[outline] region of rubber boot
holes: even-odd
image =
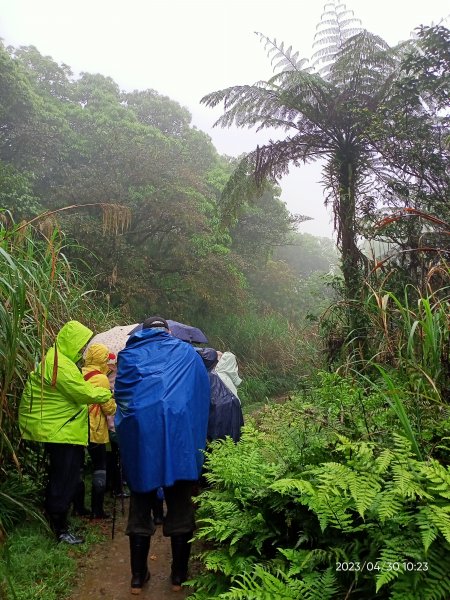
[[[85,485],[84,481],[80,480],[77,485],[77,487],[73,501],[73,509],[72,514],[75,516],[87,516],[91,513],[89,511],[85,506]]]
[[[111,515],[110,515],[104,511],[104,500],[106,485],[106,471],[102,470],[98,470],[93,473],[91,496],[91,519],[109,519]]]
[[[130,554],[130,560],[132,576],[131,583],[131,594],[136,595],[140,594],[144,585],[150,578],[147,562],[150,545],[150,536],[132,534],[129,536]]]
[[[155,498],[152,503],[152,507],[153,519],[155,525],[160,525],[163,523],[164,513],[164,502],[163,500],[156,497]]]
[[[192,538],[193,532],[175,535],[171,536],[172,560],[172,568],[171,572],[172,590],[175,591],[179,591],[182,589],[181,584],[187,580],[188,565],[191,547],[191,543],[188,541]]]

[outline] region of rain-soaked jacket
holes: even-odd
[[[85,381],[89,381],[92,385],[110,390],[110,383],[107,376],[108,366],[109,350],[104,344],[94,343],[88,347],[85,356],[85,364],[82,369],[82,373]],[[113,398],[102,404],[91,404],[89,407],[89,441],[92,443],[105,444],[109,442],[109,436],[107,420],[107,415],[114,415],[116,411],[116,404]]]
[[[200,475],[204,457],[202,451],[205,447],[209,406],[209,384],[207,372],[200,358],[191,345],[174,337],[164,330],[149,328],[132,333],[125,348],[119,352],[114,394],[117,405],[115,422],[124,476],[133,492],[147,492],[162,486],[172,486],[176,480],[197,480]]]
[[[19,427],[24,438],[40,442],[66,443],[84,445],[88,443],[88,404],[107,402],[111,397],[111,391],[94,386],[84,379],[76,364],[81,357],[83,348],[92,335],[92,331],[77,321],[70,321],[65,324],[57,335],[55,343],[48,351],[43,362],[29,376],[19,405]]]

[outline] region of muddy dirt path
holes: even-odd
[[[68,600],[130,600],[134,598],[139,598],[143,600],[184,600],[188,595],[188,589],[177,592],[172,591],[170,580],[170,569],[171,559],[170,538],[165,538],[162,534],[162,527],[158,526],[156,532],[151,541],[148,563],[151,575],[150,581],[145,585],[141,594],[136,596],[130,593],[130,581],[131,577],[129,561],[129,551],[128,538],[125,534],[126,519],[128,510],[128,501],[125,500],[124,515],[121,514],[121,509],[117,510],[117,514],[114,539],[111,539],[111,522],[103,523],[98,525],[108,534],[108,538],[103,542],[93,547],[86,557],[81,560],[79,583]]]

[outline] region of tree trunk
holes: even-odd
[[[354,175],[354,168],[352,162],[344,162],[341,166],[339,176],[339,196],[338,205],[336,213],[338,224],[338,241],[341,250],[342,268],[345,286],[345,293],[347,300],[353,300],[358,298],[361,287],[361,274],[359,266],[360,253],[357,247],[356,240],[356,228],[355,219],[356,207]]]

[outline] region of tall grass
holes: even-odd
[[[35,461],[36,455],[24,450],[17,426],[17,408],[24,384],[29,373],[42,358],[49,346],[53,343],[55,334],[67,320],[78,319],[89,325],[102,316],[106,319],[105,312],[95,304],[95,297],[88,292],[86,286],[64,256],[65,238],[56,228],[45,237],[36,228],[19,226],[10,221],[7,225],[0,226],[0,466],[0,482],[7,480],[11,469],[21,472],[29,459]],[[20,518],[21,508],[5,489],[0,496],[0,530],[7,528],[13,521],[14,507],[18,508],[15,515]],[[29,467],[35,471],[35,464]]]
[[[450,287],[442,287],[437,290],[422,294],[419,289],[412,286],[406,286],[402,299],[387,290],[372,291],[366,302],[366,311],[372,321],[371,334],[372,363],[389,365],[408,376],[414,374],[415,383],[422,394],[439,401],[443,390],[447,383],[446,379],[448,375],[449,317]]]
[[[280,395],[300,386],[302,381],[318,366],[322,364],[310,332],[296,328],[284,317],[274,313],[262,315],[249,311],[244,318],[238,315],[224,315],[221,319],[203,324],[208,332],[210,343],[220,351],[228,350],[236,354],[243,382],[239,389],[239,395],[244,404],[264,401],[265,399]]]
[[[422,453],[421,448],[424,444],[422,424],[428,421],[431,413],[445,409],[449,386],[449,345],[450,341],[449,318],[450,286],[441,286],[433,290],[429,284],[423,293],[418,287],[407,285],[401,297],[382,287],[376,290],[373,286],[365,304],[365,311],[368,317],[370,337],[368,346],[373,356],[357,365],[359,374],[371,388],[382,394],[397,416],[403,432],[409,440],[416,455],[421,459]],[[440,271],[450,277],[448,266],[443,265]],[[361,374],[365,370],[368,375]]]

